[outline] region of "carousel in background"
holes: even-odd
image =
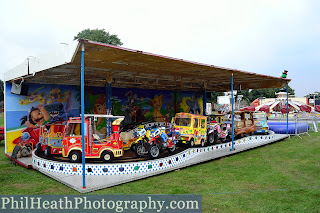
[[[276,98],[259,98],[252,102],[250,106],[239,109],[242,111],[258,111],[265,112],[267,116],[269,129],[277,133],[282,134],[298,135],[303,134],[308,134],[308,131],[311,130],[318,133],[318,120],[320,113],[320,105],[316,105],[315,97],[313,98],[314,106],[310,105],[309,98],[307,97],[295,97],[291,96],[283,91],[279,91],[281,92],[276,93]]]
[[[287,109],[289,109],[289,114],[294,114],[298,113],[306,114],[310,113],[314,114],[320,112],[320,105],[311,106],[309,103],[309,98],[307,97],[292,97],[289,93],[289,98],[287,102],[287,98],[287,93],[282,91],[281,91],[277,93],[276,94],[277,98],[259,98],[255,100],[247,107],[240,109],[243,110],[258,111],[262,111],[268,113],[270,117],[275,117],[271,115],[287,114]],[[288,107],[286,106],[288,102]]]

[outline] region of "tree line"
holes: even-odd
[[[243,95],[242,101],[243,100],[244,100],[249,104],[259,97],[272,98],[276,98],[275,92],[276,93],[282,91],[286,92],[286,88],[266,88],[262,89],[258,89],[246,90],[242,90],[238,91],[236,97],[235,97],[236,99],[238,95]],[[222,92],[211,92],[211,97],[206,100],[209,102],[215,103],[217,102],[217,98],[218,96],[222,96],[225,94]],[[290,95],[295,95],[294,89],[292,89],[289,85],[288,90]]]

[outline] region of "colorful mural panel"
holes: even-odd
[[[162,121],[166,118],[171,118],[174,114],[174,97],[172,91],[154,90],[133,89],[129,89],[115,88],[112,93],[112,98],[113,112],[118,113],[125,116],[125,123],[141,122],[148,120]]]
[[[85,87],[85,113],[88,114],[100,114],[104,115],[107,114],[106,105],[106,97],[105,92],[106,94],[106,89],[101,87]],[[100,118],[99,119],[98,117],[96,130],[101,134],[106,133],[106,119]],[[80,97],[80,92],[79,90],[78,96]]]
[[[29,96],[24,96],[11,94],[11,83],[6,83],[6,122],[7,152],[12,152],[16,142],[21,136],[23,132],[30,131],[38,128],[42,124],[60,122],[66,121],[70,117],[78,117],[80,114],[80,88],[77,86],[29,84]],[[198,114],[203,114],[203,107],[202,94],[193,92],[185,92],[161,90],[127,89],[129,88],[112,88],[112,115],[125,115],[125,119],[122,124],[124,125],[151,120],[156,121],[171,120],[175,113],[182,112],[188,112]],[[108,114],[106,107],[106,88],[100,87],[85,87],[85,114]],[[99,118],[97,122],[97,130],[102,134],[106,133],[107,129],[107,123],[105,119]]]
[[[126,117],[123,123],[128,124],[136,122],[141,122],[152,119],[158,121],[163,121],[164,118],[170,118],[175,115],[174,104],[174,96],[172,91],[152,90],[132,89],[116,88],[112,88],[112,115],[122,115]],[[86,90],[86,113],[102,114],[106,112],[105,88],[88,87]]]
[[[11,83],[6,83],[6,115],[7,147],[7,151],[11,152],[23,132],[28,131],[29,135],[33,136],[30,131],[36,132],[36,130],[42,124],[60,122],[66,121],[70,117],[75,116],[79,116],[79,103],[76,98],[76,86],[55,85],[51,85],[29,84],[29,95],[27,96],[16,95],[11,93]]]
[[[194,114],[198,114],[203,115],[203,97],[201,93],[197,92],[190,92],[182,91],[176,93],[176,113],[181,112],[185,112]]]

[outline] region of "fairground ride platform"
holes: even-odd
[[[16,163],[26,168],[30,168],[31,170],[32,166],[32,156],[28,157],[24,157],[15,159],[15,158],[12,157],[12,153],[6,153],[5,155],[15,163]]]
[[[189,148],[177,154],[162,158],[150,160],[134,162],[116,163],[85,163],[86,188],[83,188],[82,164],[80,163],[59,162],[45,159],[38,157],[33,151],[32,160],[32,164],[33,168],[50,177],[82,193],[89,192],[129,182],[144,178],[179,169],[221,157],[240,152],[284,139],[289,135],[277,134],[272,133],[268,135],[255,135],[242,138],[234,141],[234,150],[231,150],[232,142],[223,143],[205,147],[197,147]]]

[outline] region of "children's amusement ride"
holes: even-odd
[[[212,112],[207,106],[207,93],[214,91],[218,92],[231,91],[233,95],[233,88],[254,89],[271,87],[276,88],[287,86],[289,79],[262,75],[177,59],[81,39],[69,45],[65,45],[46,55],[28,60],[5,74],[5,122],[6,155],[16,162],[29,168],[33,168],[81,192],[87,192],[128,182],[175,170],[277,141],[286,138],[287,134],[280,135],[270,131],[267,125],[265,114],[259,114],[247,111],[233,112],[233,96],[224,103],[232,110],[220,114],[208,115]]]
[[[251,113],[245,111],[240,113],[235,113],[235,117],[240,118],[235,123],[243,121],[243,125],[237,125],[231,126],[229,114],[221,115],[202,116],[188,113],[177,113],[170,124],[165,124],[157,122],[147,125],[139,125],[136,131],[129,140],[131,145],[125,148],[123,140],[120,136],[119,127],[124,118],[122,116],[102,115],[85,115],[84,125],[85,151],[84,155],[87,162],[86,170],[92,175],[91,171],[96,171],[98,175],[109,175],[108,181],[114,183],[118,183],[117,174],[125,174],[124,171],[141,176],[158,174],[165,171],[183,167],[191,162],[195,162],[212,159],[222,156],[230,152],[232,144],[237,148],[231,152],[234,153],[254,147],[258,144],[261,145],[283,138],[287,136],[278,136],[269,131],[265,131],[267,127],[261,124],[260,116],[255,115],[256,121]],[[82,121],[80,117],[75,117],[68,120],[66,124],[47,124],[40,126],[40,135],[36,150],[33,156],[34,159],[33,166],[46,174],[55,178],[68,178],[64,175],[76,174],[80,175],[81,162],[82,158],[82,137],[80,129]],[[112,123],[112,132],[109,136],[105,134],[98,134],[95,123],[99,116],[114,120]],[[264,134],[269,134],[268,136],[258,137],[253,135],[254,132],[262,129]],[[232,139],[232,130],[238,137],[233,143]],[[123,181],[132,179],[128,175]],[[248,122],[249,119],[252,123]]]
[[[221,114],[210,115],[209,118],[208,131],[207,140],[209,144],[215,144],[217,139],[219,139],[223,142],[226,141],[227,137],[231,137],[230,136],[232,133],[232,128],[231,130],[232,124],[229,122],[227,122],[227,115]]]
[[[235,136],[241,135],[240,136],[242,137],[247,134],[253,135],[254,133],[257,129],[257,125],[254,120],[253,116],[253,112],[248,112],[242,111],[240,112],[235,112],[234,115],[234,130]]]
[[[205,116],[187,113],[177,113],[170,124],[166,123],[167,129],[165,126],[157,125],[162,123],[156,122],[145,127],[145,125],[139,125],[135,134],[130,134],[129,143],[124,144],[122,136],[127,136],[120,133],[120,124],[124,120],[124,116],[103,115],[93,114],[85,114],[84,125],[85,152],[84,155],[86,159],[97,159],[107,163],[112,162],[115,158],[119,160],[124,156],[125,150],[127,153],[134,152],[135,155],[130,154],[124,159],[142,160],[145,158],[155,159],[160,157],[162,152],[167,156],[183,150],[187,147],[201,146],[217,144],[219,139],[223,143],[231,139],[232,125],[230,122],[230,115],[224,115],[218,114],[209,116]],[[24,132],[18,140],[17,145],[20,149],[20,156],[29,156],[34,147],[36,147],[36,155],[55,160],[55,156],[60,157],[67,158],[73,163],[79,163],[82,159],[82,141],[81,128],[82,122],[81,117],[71,117],[67,122],[41,125],[40,127],[28,132]],[[264,113],[255,114],[257,120],[253,120],[253,112],[236,112],[234,129],[235,135],[244,136],[251,135],[255,132],[264,133],[268,133],[268,127],[266,122],[261,121],[261,117],[266,117]],[[110,135],[102,134],[98,134],[96,122],[100,118],[105,118],[113,120],[112,125],[112,132]],[[32,138],[29,132],[33,134]],[[259,126],[258,131],[256,126]]]
[[[161,127],[155,127],[148,130],[143,134],[144,135],[139,137],[138,142],[135,149],[135,153],[137,157],[149,156],[151,159],[159,157],[160,153],[161,152],[167,149],[171,152],[171,153],[175,151],[176,147],[176,139],[173,135],[173,137],[169,137],[166,133],[166,132],[165,128]]]
[[[124,152],[134,152],[135,156],[130,155],[132,159],[139,158],[159,158],[163,152],[167,150],[166,155],[176,153],[188,147],[211,145],[218,143],[218,138],[222,142],[226,142],[230,137],[233,128],[230,122],[230,115],[218,115],[205,116],[187,113],[177,113],[170,124],[166,123],[167,128],[164,126],[157,126],[156,122],[152,126],[146,127],[140,124],[135,134],[131,134],[130,142],[124,145],[123,139],[119,130],[121,122],[124,120],[124,116],[85,114],[85,121],[84,119],[85,158],[99,159],[104,162],[108,163],[112,162],[115,158],[119,159],[124,156]],[[69,158],[70,162],[75,163],[81,162],[82,154],[82,142],[81,127],[82,121],[80,117],[71,117],[66,123],[46,124],[40,126],[39,135],[33,136],[40,139],[36,143],[33,139],[25,140],[25,145],[29,147],[29,152],[36,146],[36,154],[40,156],[44,155],[45,158],[55,158],[52,156],[61,156],[65,158]],[[261,132],[268,133],[266,123],[263,123],[260,118],[264,115],[263,113],[255,114],[258,120],[254,120],[252,112],[236,112],[235,115],[236,120],[234,128],[235,135],[241,135],[241,137],[252,134],[257,131]],[[99,117],[115,120],[112,123],[112,134],[108,135],[104,134],[97,134],[97,127],[96,123]],[[259,130],[255,127],[259,125]],[[130,157],[126,157],[127,162]],[[21,141],[19,145],[21,148]]]
[[[36,146],[38,154],[44,152],[45,157],[49,157],[51,155],[61,155],[63,146],[62,145],[62,141],[65,128],[65,124],[59,123],[61,124],[49,124],[41,125],[40,128],[39,137],[39,141]]]
[[[119,136],[119,128],[121,121],[125,118],[122,116],[104,116],[111,119],[114,118],[118,118],[112,122],[113,132],[109,137],[100,138],[93,127],[91,117],[95,118],[102,117],[99,115],[85,115],[84,127],[85,149],[85,158],[99,158],[105,162],[111,162],[114,157],[119,157],[123,155],[123,149],[122,142]],[[80,162],[81,160],[82,145],[81,140],[81,118],[71,118],[67,123],[66,131],[63,136],[62,145],[63,146],[62,153],[62,157],[69,157],[71,162]]]
[[[204,146],[206,142],[207,138],[207,118],[206,116],[196,115],[188,113],[179,113],[173,118],[173,122],[177,131],[179,135],[178,140],[181,143],[187,144],[192,147],[196,145],[199,145]]]
[[[256,129],[255,133],[257,133],[268,134],[269,132],[269,127],[267,121],[267,117],[265,112],[254,112],[253,117],[254,117],[254,121],[256,125]]]
[[[123,154],[123,147],[122,140],[119,135],[119,127],[124,118],[123,116],[96,115],[85,115],[84,125],[85,125],[84,133],[85,143],[85,158],[98,158],[105,162],[111,162],[116,157],[121,157]],[[44,150],[44,156],[48,157],[53,154],[59,154],[70,159],[70,162],[76,163],[81,161],[82,152],[81,117],[76,117],[74,118],[70,118],[65,125],[60,124],[44,125],[40,126],[40,140],[37,146],[37,154]],[[95,123],[99,117],[111,119],[117,119],[112,122],[113,133],[108,137],[100,138],[96,131],[96,125]]]

